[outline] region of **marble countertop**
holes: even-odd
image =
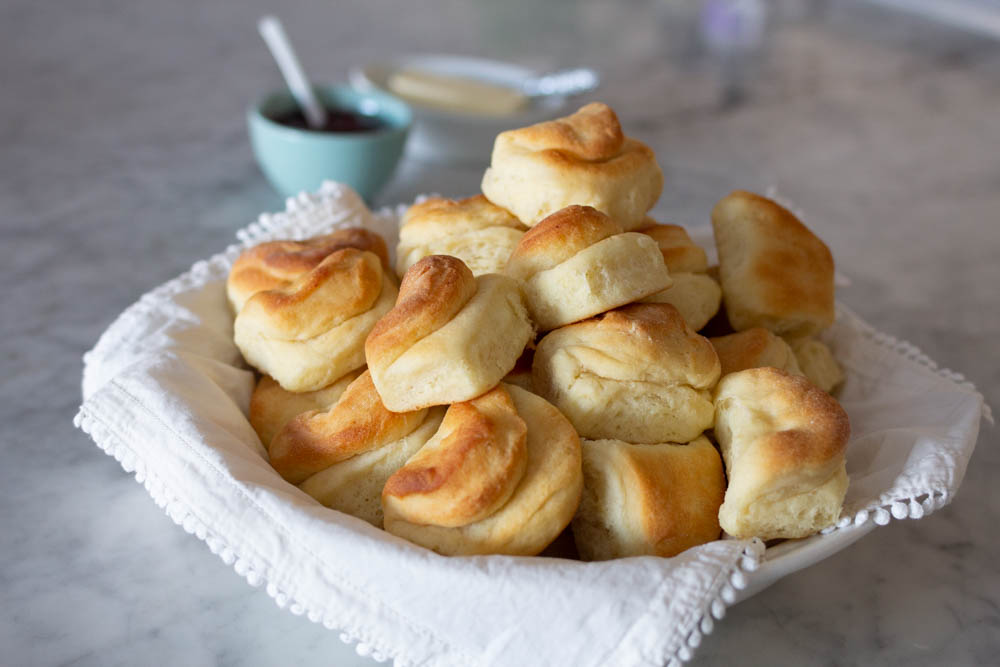
[[[57,4],[11,0],[0,7],[0,332],[5,380],[0,387],[4,464],[0,469],[0,644],[10,665],[368,665],[330,631],[281,610],[167,518],[138,485],[70,423],[80,400],[81,357],[116,314],[146,291],[230,242],[235,229],[282,204],[253,164],[242,117],[245,104],[279,81],[253,28],[266,3],[162,3],[149,1]],[[677,2],[425,2],[401,10],[384,0],[355,4],[289,0],[280,10],[306,64],[324,80],[344,80],[349,67],[388,53],[445,52],[493,56],[542,68],[584,64],[606,75],[600,97],[617,109],[626,128],[656,149],[667,179],[656,213],[668,221],[702,225],[713,202],[734,187],[762,190],[773,185],[803,209],[853,283],[840,298],[875,326],[914,343],[939,362],[970,377],[993,406],[1000,406],[1000,44],[863,4],[787,1],[774,4],[764,47],[737,70],[708,56],[693,37],[697,14]],[[852,664],[967,665],[993,663],[1000,648],[1000,457],[997,430],[985,424],[962,489],[951,505],[924,520],[892,522],[832,558],[787,578],[732,609],[698,651],[693,664],[809,665]],[[454,196],[476,192],[483,164],[433,166],[410,160],[375,203],[404,202],[429,189]]]

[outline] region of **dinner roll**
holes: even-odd
[[[567,417],[583,438],[614,439],[637,443],[690,442],[712,426],[713,408],[710,391],[720,375],[719,360],[710,342],[692,331],[674,307],[668,304],[632,304],[603,315],[550,332],[539,343],[534,356],[532,375],[535,391],[558,407]]]
[[[513,252],[506,268],[506,274],[523,282],[525,298],[533,320],[542,331],[550,330],[643,298],[671,286],[671,280],[656,243],[648,235],[632,232],[624,233],[617,222],[594,208],[573,205],[555,212],[525,234]]]
[[[645,303],[667,303],[674,306],[693,330],[697,331],[703,328],[719,310],[722,292],[719,284],[706,274],[698,273],[670,273],[673,283],[671,287],[642,299]]]
[[[381,492],[386,480],[429,440],[438,428],[444,413],[443,408],[399,413],[387,411],[377,394],[369,372],[365,371],[347,387],[335,404],[325,409],[306,411],[291,419],[273,438],[269,452],[270,462],[283,478],[294,484],[326,506],[362,519],[377,526],[382,524]]]
[[[832,524],[839,518],[848,483],[845,465],[845,452],[850,432],[849,417],[836,400],[801,376],[795,376],[778,369],[766,367],[745,370],[725,376],[719,383],[715,393],[716,412],[714,433],[725,461],[729,484],[719,515],[721,527],[729,534],[740,538],[759,537],[763,539],[806,537]]]
[[[396,304],[374,327],[365,344],[365,351],[374,382],[386,406],[392,411],[404,411],[469,400],[491,389],[512,369],[534,332],[517,281],[499,274],[488,274],[476,277],[462,261],[450,256],[432,255],[417,262],[404,275]]]
[[[282,240],[263,243],[244,251],[234,262],[227,280],[227,296],[234,313],[238,313],[249,298],[260,291],[286,287],[303,274],[313,269],[326,257],[337,250],[350,247],[375,253],[385,267],[389,266],[386,244],[380,235],[361,228],[347,228],[303,241]]]
[[[513,369],[503,378],[503,382],[521,387],[521,388],[534,393],[534,389],[531,375],[534,350],[529,347],[522,354],[518,359]]]
[[[844,372],[834,357],[829,347],[821,341],[812,337],[788,339],[788,343],[793,351],[803,374],[814,384],[825,391],[832,392],[845,378]]]
[[[579,504],[582,482],[580,445],[578,436],[564,416],[543,399],[516,386],[502,384],[476,399],[450,406],[439,429],[432,439],[386,482],[382,495],[385,530],[445,555],[500,554],[538,555],[569,523]]]
[[[273,437],[286,423],[299,414],[311,410],[325,410],[334,404],[346,388],[362,372],[355,369],[326,387],[314,391],[293,393],[282,388],[274,379],[267,375],[262,375],[251,396],[249,411],[249,420],[265,448],[268,448]]]
[[[834,263],[828,247],[790,212],[769,199],[745,191],[735,191],[717,203],[712,212],[712,221],[719,257],[723,302],[730,322],[737,331],[760,325],[780,335],[801,336],[816,333],[834,322]]]
[[[656,241],[674,284],[666,289],[646,297],[642,301],[652,303],[669,303],[677,308],[689,326],[696,331],[704,327],[718,311],[721,301],[721,289],[716,281],[706,274],[707,260],[705,251],[693,242],[685,229],[677,225],[659,224],[647,217],[645,221],[646,225],[638,231],[648,235]]]
[[[320,389],[349,372],[365,365],[364,340],[380,317],[391,309],[397,294],[395,279],[375,253],[346,247],[330,254],[312,270],[302,275],[287,286],[258,292],[249,299],[237,315],[234,325],[234,339],[247,362],[262,372],[269,374],[286,390],[298,392]]]
[[[631,444],[617,440],[582,440],[584,491],[572,528],[578,551],[583,560],[599,560],[646,555],[671,557],[691,547],[718,539],[720,535],[718,512],[727,486],[719,453],[703,435],[687,444]]]
[[[462,260],[475,275],[502,272],[512,252],[526,229],[513,215],[489,202],[482,194],[458,201],[435,197],[413,205],[403,215],[397,254],[397,272],[401,277],[409,267],[424,257],[436,254],[453,256]]]
[[[678,225],[658,223],[653,219],[647,216],[643,221],[643,225],[638,231],[651,237],[656,241],[665,263],[672,274],[677,273],[704,273],[708,270],[707,255],[704,249],[694,242],[685,228]]]
[[[792,349],[784,340],[761,327],[755,327],[744,331],[724,336],[709,338],[719,357],[723,376],[749,368],[764,367],[775,367],[795,375],[803,375]]]
[[[592,206],[614,218],[627,230],[639,228],[645,214],[658,200],[663,184],[663,177],[652,150],[640,142],[625,136],[615,113],[606,104],[592,103],[583,107],[571,116],[501,133],[495,140],[491,163],[482,180],[482,191],[489,200],[513,213],[528,226],[532,226],[556,211],[573,204]]]

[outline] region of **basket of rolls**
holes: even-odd
[[[876,331],[836,301],[834,259],[825,243],[786,204],[748,191],[724,192],[709,212],[711,228],[688,228],[649,217],[664,184],[653,150],[625,134],[611,107],[593,102],[567,117],[499,134],[479,193],[457,200],[434,197],[374,213],[346,186],[330,183],[242,230],[237,243],[145,296],[119,317],[85,359],[84,398],[76,423],[139,479],[174,519],[290,611],[337,630],[363,654],[402,665],[664,665],[685,662],[731,604],[787,574],[829,556],[890,519],[918,518],[947,504],[960,485],[986,406],[974,387],[903,342]]]

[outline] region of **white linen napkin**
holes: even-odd
[[[405,665],[660,665],[685,662],[743,587],[759,588],[764,545],[758,540],[719,540],[668,559],[645,557],[595,563],[536,557],[442,557],[323,506],[276,474],[246,417],[254,379],[232,341],[232,319],[225,297],[225,279],[232,262],[244,247],[275,238],[303,238],[347,226],[366,226],[383,234],[392,248],[397,240],[395,211],[372,215],[350,188],[326,182],[318,193],[290,199],[285,213],[266,215],[237,235],[242,241],[142,297],[113,323],[85,359],[82,405],[75,422],[139,481],[176,522],[202,540],[254,586],[262,585],[281,607],[342,632],[343,641],[358,643],[358,652]],[[982,396],[955,374],[939,370],[915,349],[876,332],[842,308],[836,325],[825,335],[849,376],[840,397],[851,418],[853,434],[847,457],[851,482],[841,524],[812,539],[836,544],[838,529],[909,516],[916,519],[948,502],[960,485],[984,409]],[[797,549],[797,543],[785,543],[780,558]]]

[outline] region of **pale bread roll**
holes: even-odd
[[[291,419],[300,414],[312,410],[325,410],[336,402],[349,384],[361,373],[360,369],[348,373],[328,386],[318,390],[307,392],[290,392],[282,388],[274,379],[267,375],[262,375],[251,396],[249,411],[249,420],[265,448],[268,448],[272,439]]]
[[[652,150],[640,142],[625,136],[616,115],[606,104],[592,103],[583,107],[571,116],[501,133],[495,140],[491,163],[482,180],[482,191],[491,202],[510,211],[528,226],[533,226],[549,215],[569,205],[587,205],[608,214],[628,230],[640,227],[646,213],[658,200],[663,184],[663,176]]]
[[[486,394],[466,403],[452,405],[433,440],[386,483],[382,496],[386,531],[446,555],[504,554],[513,555],[536,555],[552,542],[569,523],[579,503],[582,486],[580,442],[576,432],[562,414],[543,399],[516,386],[502,384]]]
[[[803,375],[792,348],[782,339],[762,327],[755,327],[744,331],[724,336],[709,338],[719,357],[723,376],[746,369],[766,366],[778,368],[794,375]]]
[[[834,262],[828,247],[790,212],[769,199],[745,191],[735,191],[717,203],[712,212],[712,221],[719,258],[719,268],[724,304],[730,322],[737,331],[760,325],[779,335],[798,336],[814,334],[834,322]]]
[[[721,532],[717,515],[727,486],[722,461],[714,446],[702,436],[687,444],[631,444],[616,440],[582,440],[584,490],[578,511],[572,522],[573,535],[581,558],[588,561],[648,555],[670,558],[691,547],[718,539]]]
[[[547,331],[641,299],[671,286],[671,280],[656,243],[648,235],[631,232],[623,233],[618,223],[594,208],[574,205],[555,212],[525,234],[511,256],[505,274],[522,281],[526,300],[532,318],[540,330]]]
[[[703,328],[717,313],[721,304],[722,294],[720,285],[708,275],[701,273],[670,273],[673,285],[667,289],[644,298],[641,302],[650,303],[667,303],[673,305],[692,329],[697,331]]]
[[[404,411],[468,400],[492,389],[511,369],[534,334],[518,282],[499,273],[475,277],[460,259],[448,256],[432,255],[417,262],[404,275],[396,305],[375,326],[365,344],[367,360],[376,386],[386,406],[392,411]]]
[[[383,265],[376,254],[346,247],[328,255],[322,262],[287,286],[258,292],[249,299],[237,315],[234,325],[234,340],[248,363],[262,372],[270,375],[285,389],[296,392],[311,391],[324,387],[349,372],[365,365],[364,342],[377,321],[392,308],[397,292],[394,276]]]
[[[376,526],[382,525],[381,492],[386,480],[428,441],[437,429],[445,411],[440,408],[401,413],[388,412],[379,397],[366,370],[346,388],[335,404],[325,409],[304,412],[291,419],[273,439],[269,451],[270,462],[283,478],[299,487],[324,505],[364,520]]]
[[[820,340],[810,337],[788,339],[789,344],[794,353],[802,373],[814,384],[828,393],[832,392],[844,381],[845,377],[843,370],[834,357],[829,347]]]
[[[718,357],[710,342],[690,329],[675,308],[668,304],[632,304],[591,319],[552,331],[539,342],[533,361],[533,385],[538,394],[550,401],[564,413],[583,438],[614,439],[637,443],[685,442],[693,440],[712,425],[713,407],[710,391],[719,378],[720,368]]]
[[[673,282],[667,289],[644,298],[642,302],[655,303],[669,303],[677,308],[691,328],[697,331],[703,328],[719,310],[722,293],[718,282],[706,273],[708,267],[706,251],[692,241],[687,231],[679,225],[660,224],[647,217],[642,228],[638,231],[653,238],[660,250]]]
[[[838,402],[806,379],[771,367],[747,369],[723,377],[715,392],[716,415],[714,432],[725,462],[729,483],[719,517],[722,528],[730,535],[741,538],[757,537],[764,539],[805,537],[833,524],[839,518],[848,483],[845,465],[845,452],[850,432],[849,418]]]
[[[509,384],[515,385],[530,392],[535,393],[531,374],[534,354],[534,350],[528,347],[517,361],[514,368],[504,377],[503,382]]]
[[[430,198],[409,208],[402,217],[396,267],[398,275],[402,276],[408,268],[421,259],[430,255],[450,255],[461,259],[475,275],[502,272],[513,250],[523,235],[526,227],[509,212],[491,203],[482,194],[457,201],[438,197]]]
[[[302,241],[282,240],[263,243],[246,250],[235,260],[227,279],[227,297],[234,313],[238,313],[249,298],[259,291],[288,287],[293,281],[314,268],[329,255],[338,250],[349,247],[376,253],[385,268],[389,266],[386,244],[381,236],[362,228],[348,228]]]

